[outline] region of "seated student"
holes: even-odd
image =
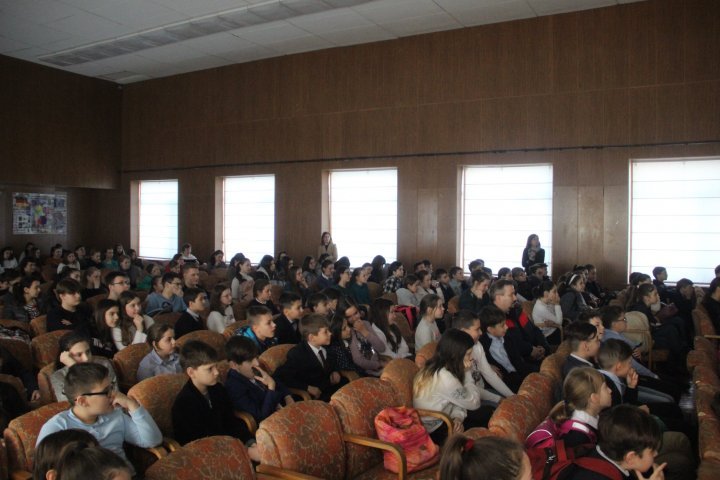
[[[656,288],[660,297],[660,300],[664,303],[670,303],[670,294],[672,293],[668,288],[664,282],[668,279],[668,274],[666,268],[661,266],[657,266],[653,268],[652,273],[654,278],[652,282]]]
[[[367,284],[368,275],[366,269],[362,268],[356,268],[352,273],[348,289],[349,296],[359,305],[370,305],[371,302],[369,290]]]
[[[474,480],[481,479],[506,480],[532,480],[532,471],[530,461],[522,446],[515,441],[499,437],[482,437],[476,440],[471,439],[461,434],[455,434],[446,441],[442,450],[439,468],[441,480]]]
[[[105,283],[108,288],[108,298],[115,301],[119,300],[120,294],[126,291],[130,290],[130,281],[126,274],[117,270],[109,273],[105,276]]]
[[[565,336],[565,341],[569,344],[571,351],[563,366],[562,373],[564,379],[571,370],[578,367],[596,367],[595,362],[601,343],[596,327],[588,323],[574,322],[569,325],[566,329]]]
[[[268,280],[262,279],[258,279],[254,281],[253,288],[253,299],[248,306],[264,306],[270,309],[273,315],[273,316],[278,315],[281,313],[277,306],[275,306],[271,299],[272,297],[272,288]]]
[[[309,287],[303,275],[302,267],[294,266],[289,268],[287,276],[287,280],[284,286],[284,291],[287,292],[294,293],[301,297],[303,306],[304,305],[310,293]]]
[[[77,480],[83,478],[89,478],[119,480],[132,480],[133,472],[126,461],[111,450],[98,446],[90,446],[78,445],[75,449],[66,450],[58,465],[55,480]]]
[[[329,328],[331,336],[331,342],[326,348],[328,355],[333,361],[338,371],[353,371],[364,376],[365,372],[358,366],[354,363],[350,347],[350,343],[352,336],[352,330],[346,318],[342,315],[335,315],[331,317]]]
[[[340,293],[342,297],[346,297],[350,295],[349,287],[351,282],[351,272],[350,267],[343,265],[338,265],[334,272],[334,284],[332,288],[336,290]],[[361,269],[355,269],[360,273]]]
[[[394,304],[390,300],[383,298],[378,298],[373,303],[370,317],[373,331],[383,343],[386,347],[382,354],[391,358],[405,358],[410,356],[410,350],[408,345],[403,337],[399,328],[395,322],[397,314],[394,311]],[[404,318],[400,320],[407,322]]]
[[[437,283],[439,289],[442,294],[444,302],[446,309],[450,299],[456,295],[454,291],[450,285],[450,278],[447,270],[443,269],[437,269],[435,272],[435,279]]]
[[[275,326],[276,324],[275,334],[278,344],[295,344],[300,342],[299,324],[298,324],[303,312],[302,307],[302,301],[299,295],[292,293],[283,293],[280,298],[280,303],[282,310],[282,314],[275,319]]]
[[[3,392],[3,401],[0,405],[0,412],[4,409],[6,414],[15,413],[18,415],[6,415],[13,418],[6,418],[8,421],[25,412],[26,407],[25,402],[28,400],[34,402],[40,399],[40,394],[36,378],[32,370],[26,370],[25,368],[10,351],[0,345],[0,373],[13,376],[21,380],[26,391],[27,397],[22,400],[13,387],[9,388],[7,392]],[[7,398],[12,398],[13,402],[4,402]]]
[[[2,316],[5,319],[15,320],[28,323],[33,319],[40,315],[38,300],[41,291],[40,286],[40,281],[36,278],[32,276],[24,276],[20,281],[13,286],[13,295],[11,299],[4,304]]]
[[[187,262],[183,265],[182,270],[183,290],[190,288],[201,288],[199,284],[200,279],[199,266],[195,263],[187,263]]]
[[[235,331],[234,336],[240,336],[248,338],[257,346],[259,355],[269,348],[277,344],[277,339],[275,338],[276,326],[271,312],[267,307],[261,306],[252,306],[247,309],[247,320],[248,324],[241,327]]]
[[[143,279],[143,274],[142,269],[132,264],[131,258],[127,255],[121,255],[118,259],[119,266],[118,271],[125,275],[125,277],[129,280],[131,288],[135,289],[137,286],[139,281]]]
[[[462,310],[467,310],[471,311],[477,315],[482,308],[490,304],[490,300],[487,293],[490,286],[491,280],[490,276],[481,270],[476,270],[471,275],[472,284],[470,288],[462,292],[459,299],[459,308]]]
[[[386,346],[374,331],[369,321],[362,320],[359,308],[348,298],[344,298],[339,303],[335,316],[345,318],[351,330],[351,336],[349,340],[349,346],[353,362],[357,366],[368,375],[378,377],[387,363],[388,359],[379,357],[380,353],[384,354],[386,350]]]
[[[270,255],[264,255],[261,259],[258,265],[254,274],[255,281],[261,280],[265,280],[269,282],[272,280],[277,280],[276,265],[275,259]]]
[[[63,459],[65,453],[90,446],[99,446],[97,439],[87,431],[78,429],[60,430],[47,436],[37,446],[35,450],[35,457],[33,463],[33,480],[57,480],[57,469],[61,459]]]
[[[141,361],[138,367],[137,374],[138,382],[157,375],[168,374],[181,373],[182,369],[179,360],[179,355],[176,353],[174,333],[174,329],[169,325],[163,322],[159,322],[152,325],[147,332],[147,343],[151,346],[151,350]]]
[[[187,310],[180,316],[175,325],[175,332],[176,338],[180,338],[184,335],[191,332],[206,329],[201,319],[200,315],[206,311],[207,307],[207,296],[204,290],[197,288],[189,288],[185,290],[183,300],[188,306]]]
[[[59,348],[60,352],[55,362],[55,370],[50,378],[51,384],[56,397],[57,401],[63,401],[68,400],[63,390],[65,378],[70,367],[78,363],[95,363],[103,366],[107,368],[112,381],[116,383],[116,377],[112,364],[108,358],[100,356],[93,356],[91,346],[91,340],[87,337],[81,334],[74,332],[69,332],[59,339]]]
[[[705,294],[703,289],[695,286],[691,280],[686,278],[681,278],[676,283],[675,290],[669,293],[669,300],[672,306],[668,306],[669,314],[664,307],[655,315],[662,324],[669,323],[683,326],[686,336],[685,340],[688,345],[692,345],[694,337],[694,327],[692,315],[692,311],[702,302]]]
[[[127,291],[121,294],[119,299],[120,309],[120,322],[113,330],[113,340],[118,351],[122,350],[126,347],[133,344],[142,343],[146,342],[146,331],[154,322],[153,318],[142,314],[142,303],[140,298],[135,292]]]
[[[503,381],[513,392],[517,392],[524,378],[531,373],[539,370],[539,366],[533,363],[525,363],[515,339],[505,335],[508,329],[504,312],[495,306],[491,305],[482,309],[479,316],[483,333],[479,340],[484,349],[486,357],[490,364],[500,369]]]
[[[189,341],[182,348],[180,354],[180,362],[189,379],[177,396],[172,406],[172,422],[175,439],[182,445],[194,440],[214,435],[228,435],[249,443],[253,439],[244,422],[234,416],[232,402],[225,387],[218,381],[220,373],[217,368],[218,356],[216,350],[201,341]],[[257,446],[253,445],[247,450],[251,459],[259,461]]]
[[[225,344],[225,353],[230,365],[225,386],[234,409],[246,412],[253,416],[258,424],[277,410],[294,402],[290,393],[283,385],[279,383],[261,367],[258,359],[260,352],[256,343],[246,337],[234,336]]]
[[[311,313],[315,313],[324,315],[328,315],[329,309],[328,305],[329,299],[323,292],[317,292],[310,295],[307,300],[307,306],[311,311]]]
[[[87,258],[85,266],[86,269],[92,267],[97,268],[95,269],[101,270],[104,268],[102,260],[102,252],[96,249],[90,249],[90,252]]]
[[[235,300],[243,302],[249,302],[253,297],[253,291],[254,279],[251,275],[252,269],[251,261],[243,256],[242,259],[237,259],[237,266],[235,275],[232,278],[231,284],[232,296]]]
[[[75,252],[69,250],[63,252],[63,256],[62,261],[58,264],[56,273],[60,273],[64,268],[68,267],[72,268],[76,270],[81,270],[80,262],[77,259]]]
[[[703,298],[702,304],[705,308],[712,322],[716,332],[720,332],[720,277],[715,277],[710,283],[707,294]]]
[[[233,299],[231,289],[224,284],[218,284],[213,289],[210,299],[210,313],[207,319],[207,326],[209,330],[222,334],[229,325],[235,322],[234,312],[232,307]]]
[[[682,392],[679,386],[671,382],[663,380],[656,374],[639,362],[640,354],[637,344],[623,335],[627,328],[627,321],[621,307],[615,306],[604,306],[599,311],[605,328],[602,340],[603,343],[610,339],[615,339],[625,342],[633,351],[632,355],[631,366],[640,375],[639,381],[638,394],[640,402],[678,402]]]
[[[115,257],[115,251],[111,248],[104,249],[105,250],[102,262],[102,268],[105,268],[113,270],[117,270],[119,267],[118,263]]]
[[[561,340],[561,332],[563,321],[563,317],[562,310],[559,304],[560,299],[555,284],[550,280],[541,282],[539,286],[534,289],[534,296],[536,300],[533,306],[532,315],[532,319],[536,326],[540,329],[550,345],[559,345]]]
[[[318,263],[314,257],[310,255],[306,255],[304,259],[301,268],[302,274],[306,284],[310,289],[314,288],[317,279],[317,275],[316,271],[317,269]]]
[[[474,427],[486,426],[492,409],[481,408],[482,391],[473,376],[472,361],[473,340],[468,334],[456,329],[450,329],[445,332],[440,340],[435,354],[416,375],[413,384],[413,407],[420,409],[441,411],[452,418],[455,432],[449,432],[442,421],[434,417],[422,417],[422,422],[435,443],[442,444],[447,436]]]
[[[336,311],[338,302],[341,298],[341,294],[335,288],[329,288],[321,291],[321,293],[325,295],[328,299],[327,306],[327,316],[332,317]]]
[[[184,243],[181,249],[182,258],[186,264],[191,263],[200,264],[196,256],[192,254],[192,245],[188,243]]]
[[[300,330],[302,341],[291,349],[288,353],[286,363],[278,369],[277,376],[288,387],[306,390],[313,398],[328,401],[332,395],[347,381],[341,377],[339,370],[333,358],[327,354],[326,348],[330,343],[331,338],[326,317],[316,314],[304,316],[300,321]]]
[[[455,266],[450,269],[449,274],[450,277],[449,284],[456,296],[460,296],[464,290],[466,285],[464,276],[464,272],[462,268],[458,266]]]
[[[439,296],[444,306],[447,301],[442,296],[442,292],[441,290],[432,279],[432,276],[430,272],[426,270],[420,270],[416,275],[420,284],[415,294],[415,295],[420,303],[426,295],[434,295]]]
[[[96,355],[111,359],[118,350],[113,339],[113,329],[119,328],[120,321],[120,304],[116,301],[108,299],[104,299],[97,303],[94,316],[94,321],[89,330],[92,342],[91,351]]]
[[[162,275],[162,293],[159,294],[155,292],[150,293],[147,298],[147,314],[153,316],[159,313],[179,312],[183,312],[188,308],[183,299],[182,281],[178,273],[170,272]]]
[[[482,330],[479,316],[468,310],[461,310],[452,318],[452,328],[458,329],[470,335],[474,342],[472,358],[473,362],[472,369],[474,378],[482,389],[482,394],[483,404],[488,404],[496,406],[502,398],[506,398],[514,394],[512,390],[506,385],[490,363],[488,362],[483,345],[479,342]],[[483,378],[492,388],[493,389],[485,389],[483,382]]]
[[[420,318],[417,324],[415,332],[415,348],[416,352],[428,343],[440,341],[440,332],[437,321],[443,318],[444,312],[444,308],[441,298],[435,295],[431,294],[424,297],[419,306],[419,314]]]
[[[403,287],[398,289],[396,292],[398,305],[418,307],[420,303],[415,294],[418,290],[420,286],[420,281],[413,273],[405,277],[403,281]]]
[[[50,256],[45,259],[45,265],[56,267],[62,262],[63,249],[60,244],[55,244],[50,250]]]
[[[47,332],[64,329],[70,329],[82,332],[87,334],[91,321],[91,315],[89,309],[85,306],[81,304],[81,286],[77,281],[68,278],[60,281],[55,288],[55,292],[60,301],[60,305],[49,311],[47,315]]]
[[[393,293],[403,286],[403,282],[402,280],[405,274],[405,270],[403,264],[398,261],[394,261],[389,265],[388,270],[388,276],[383,283],[383,293]]]
[[[317,278],[315,284],[313,288],[318,291],[327,289],[335,286],[334,278],[335,268],[333,260],[327,259],[321,262],[321,268],[320,273]]]
[[[585,279],[583,275],[578,273],[573,273],[566,282],[560,282],[558,289],[560,296],[560,304],[564,317],[574,321],[578,318],[579,314],[583,311],[592,308],[586,303],[582,293],[585,288]]]
[[[85,301],[89,298],[99,295],[107,294],[107,288],[102,284],[101,271],[100,269],[93,267],[88,267],[82,274],[82,286],[84,287],[81,292],[82,300]]]
[[[64,383],[64,391],[71,406],[69,409],[56,415],[43,425],[37,439],[38,444],[47,436],[57,431],[75,428],[87,431],[95,436],[101,446],[110,450],[121,458],[132,468],[123,449],[123,443],[129,443],[143,448],[154,447],[162,442],[162,434],[149,413],[135,400],[126,396],[117,390],[109,371],[105,366],[95,363],[79,363],[69,368]]]
[[[519,267],[516,267],[512,269],[511,273],[516,286],[516,292],[520,297],[524,299],[523,301],[532,299],[532,289],[533,287],[528,280],[526,271]]]

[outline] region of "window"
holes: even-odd
[[[688,278],[697,283],[709,283],[714,277],[714,269],[720,257],[720,158],[706,159],[676,159],[631,161],[630,265],[630,270],[650,274],[655,266],[664,266],[668,273],[668,281],[674,282],[682,278]]]
[[[463,172],[462,189],[462,226],[461,255],[462,267],[466,269],[472,260],[479,258],[485,260],[485,265],[495,273],[502,267],[511,268],[521,266],[522,254],[530,234],[537,234],[544,250],[549,273],[552,254],[552,216],[553,176],[552,165],[524,165],[520,166],[499,166],[465,167]]]
[[[228,258],[237,253],[241,252],[254,263],[258,263],[265,254],[274,255],[275,243],[275,175],[257,175],[255,176],[229,177],[224,178],[223,185],[223,250]]]
[[[397,169],[392,169],[333,171],[329,176],[330,223],[333,242],[337,244],[339,256],[348,256],[353,266],[359,266],[366,262],[370,262],[375,255],[382,255],[388,263],[397,259]]]
[[[178,180],[165,180],[161,181],[138,181],[138,255],[147,258],[168,259],[178,252]]]

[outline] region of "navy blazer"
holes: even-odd
[[[270,390],[261,384],[254,383],[249,379],[232,369],[230,369],[225,383],[225,387],[232,403],[234,409],[246,412],[252,415],[258,423],[274,413],[285,396],[290,393],[279,383],[276,383],[276,390]]]
[[[337,370],[333,357],[328,354],[325,369],[320,362],[320,361],[306,341],[303,341],[292,348],[288,353],[286,362],[277,370],[277,375],[283,383],[289,387],[306,390],[308,386],[314,386],[320,389],[323,394],[336,390],[337,385],[333,385],[330,381],[330,374]]]
[[[275,336],[277,340],[278,344],[298,344],[301,340],[299,330],[299,319],[295,323],[297,330],[293,327],[292,323],[284,314],[277,317],[274,321],[276,325]]]

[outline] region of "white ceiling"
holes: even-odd
[[[83,75],[102,78],[119,83],[128,83],[232,64],[320,49],[386,40],[425,33],[634,2],[639,0],[252,0],[0,0],[0,54],[58,68]],[[134,44],[127,50],[109,48],[121,40]],[[210,26],[200,32],[192,28],[204,23]],[[161,39],[156,42],[144,40],[150,37]]]

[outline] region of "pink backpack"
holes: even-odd
[[[384,408],[375,418],[375,426],[379,439],[401,446],[405,454],[407,465],[407,472],[411,472],[424,469],[438,462],[440,454],[439,447],[432,440],[424,427],[416,410],[404,406]],[[388,470],[397,474],[400,468],[397,457],[391,452],[384,452],[384,466]]]
[[[561,438],[571,431],[579,431],[585,433],[589,437],[592,444],[596,444],[596,437],[594,431],[581,422],[575,421],[570,419],[566,420],[559,425],[554,422],[551,418],[546,418],[535,430],[528,435],[525,444],[526,449],[535,448],[552,448],[555,444],[556,440]]]

